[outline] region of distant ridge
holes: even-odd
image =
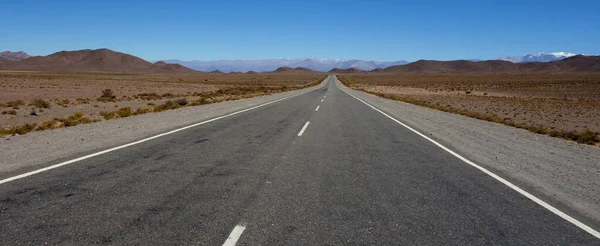
[[[465,73],[515,73],[519,72],[518,65],[513,62],[494,60],[474,62],[466,60],[444,61],[420,60],[415,62],[404,65],[388,67],[382,70],[382,72],[389,73],[400,73],[409,74],[413,73],[420,74],[435,74],[458,73],[462,74]]]
[[[361,70],[354,68],[352,68],[344,69],[335,68],[331,70],[330,69],[329,73],[340,74],[351,74],[362,73],[366,73],[366,71]]]
[[[289,74],[290,73],[298,74],[317,73],[321,73],[307,68],[301,67],[296,68],[284,67],[280,67],[270,73],[285,73]]]
[[[482,61],[476,62],[464,60],[448,61],[441,61],[421,60],[404,65],[392,66],[382,70],[383,73],[400,74],[487,74],[504,73],[508,74],[519,73],[600,73],[600,56],[591,56],[577,55],[562,60],[547,62],[513,63],[508,61],[494,60]]]
[[[5,51],[4,52],[0,52],[0,61],[8,62],[9,61],[20,61],[28,58],[31,57],[31,56],[26,53],[22,51],[15,52]]]
[[[515,63],[538,62],[548,62],[553,61],[560,60],[577,55],[577,54],[566,52],[541,52],[532,54],[527,54],[520,56],[513,56],[501,57],[496,60],[510,61]]]
[[[183,66],[179,64],[169,64],[162,61],[161,61],[154,63],[150,68],[150,70],[155,71],[159,73],[195,73],[200,72],[188,68]]]
[[[180,64],[187,67],[201,71],[210,71],[219,70],[225,72],[242,72],[253,71],[262,72],[273,71],[280,67],[286,67],[295,68],[302,67],[316,71],[325,72],[335,68],[347,69],[352,67],[357,69],[368,70],[409,63],[406,61],[383,62],[375,61],[332,59],[308,57],[307,58],[289,59],[275,59],[253,60],[224,60],[202,61],[195,60],[191,61],[173,60],[168,60],[165,62]]]
[[[181,65],[163,61],[152,63],[131,55],[106,49],[99,49],[93,50],[88,49],[73,51],[62,51],[46,56],[39,56],[31,57],[23,52],[0,52],[0,70],[62,71],[84,72],[148,73],[196,73],[200,72]],[[499,60],[476,61],[470,60],[441,61],[429,60],[421,60],[407,64],[390,66],[385,68],[368,69],[368,72],[355,67],[330,69],[328,73],[345,74],[380,73],[403,74],[469,74],[502,73],[600,73],[600,56],[573,55],[569,53],[560,52],[556,53],[540,53],[540,55],[569,56],[565,59],[547,62],[536,62],[514,63],[509,61]],[[275,69],[270,73],[321,73],[310,68],[302,67],[293,68],[286,66],[282,66]],[[349,60],[352,65],[361,64],[361,61]],[[211,73],[224,74],[221,70],[212,70]],[[312,58],[301,60],[306,62],[319,59]],[[251,74],[256,72],[246,72]]]
[[[0,69],[11,70],[55,71],[82,72],[106,72],[129,73],[196,73],[197,71],[187,68],[177,64],[168,64],[164,62],[158,62],[153,64],[138,57],[106,49],[102,49],[88,50],[66,51],[62,51],[46,56],[41,56],[31,57],[24,60],[12,62],[5,62],[0,64]]]

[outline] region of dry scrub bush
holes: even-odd
[[[17,114],[16,110],[11,109],[11,110],[6,111],[2,111],[2,114],[16,115]]]
[[[114,101],[116,97],[111,89],[105,89],[101,90],[101,96],[97,99],[100,101]]]
[[[50,103],[42,99],[35,99],[28,105],[33,106],[34,106],[38,108],[49,108],[51,107]]]

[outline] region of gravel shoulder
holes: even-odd
[[[337,86],[344,90],[387,113],[406,124],[431,137],[437,141],[469,159],[489,169],[587,224],[597,228],[600,224],[600,148],[533,133],[528,131],[499,124],[476,119],[397,101],[390,100],[347,88],[338,81]]]
[[[293,96],[321,88],[325,82],[317,86],[298,90],[246,99],[183,108],[157,113],[150,113],[124,118],[45,131],[33,132],[25,135],[0,138],[0,179],[6,178],[43,167],[48,166],[85,155],[145,138],[199,122],[289,96]]]

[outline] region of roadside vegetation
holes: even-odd
[[[0,121],[0,136],[21,135],[31,132],[67,127],[107,120],[115,119],[156,112],[161,112],[186,107],[203,105],[227,101],[236,100],[300,89],[317,85],[324,79],[324,75],[271,75],[251,74],[247,75],[232,75],[234,82],[225,81],[228,75],[211,76],[210,80],[206,74],[196,80],[189,79],[195,76],[183,76],[171,78],[166,86],[173,87],[174,85],[200,83],[200,88],[210,88],[211,90],[168,92],[159,92],[161,87],[147,87],[144,82],[137,90],[147,90],[135,93],[127,90],[124,96],[112,88],[102,88],[97,90],[96,97],[84,98],[79,95],[73,95],[76,99],[63,98],[45,99],[41,97],[32,98],[29,102],[19,99],[4,102],[0,102],[1,116],[6,115]],[[148,75],[110,75],[110,78],[121,78],[141,77],[148,80]],[[64,90],[65,84],[57,83],[57,90]],[[63,77],[59,75],[49,75],[46,79],[54,81],[56,76]],[[65,112],[73,112],[73,108],[82,109],[65,116]],[[105,74],[92,74],[102,80]],[[27,122],[20,124],[9,123],[13,121]],[[165,77],[162,75],[155,75],[154,79]],[[80,76],[89,77],[90,74],[81,74]],[[244,82],[238,81],[244,78],[249,81]],[[80,88],[81,84],[76,84],[74,88]],[[148,92],[148,89],[158,89],[154,91]],[[44,119],[53,115],[57,116],[48,119]],[[271,81],[275,77],[278,81]],[[154,82],[147,82],[155,86]],[[0,82],[0,88],[4,86]],[[124,87],[119,87],[122,91]],[[68,76],[77,76],[72,74]]]
[[[600,119],[600,75],[543,75],[378,75],[356,76],[337,76],[345,86],[381,97],[484,120],[528,130],[532,132],[592,145],[600,145],[599,125]]]

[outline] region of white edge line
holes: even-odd
[[[53,165],[32,171],[11,177],[4,179],[0,180],[0,185],[6,183],[40,173],[77,162],[117,150],[142,143],[147,141],[171,134],[194,127],[218,120],[232,116],[241,113],[265,106],[274,103],[297,96],[301,95],[314,90],[310,90],[298,94],[289,96],[272,101],[261,104],[248,108],[238,111],[214,118],[190,125],[173,130],[153,136],[119,146],[115,147],[91,154]]]
[[[513,184],[505,179],[482,167],[446,147],[434,140],[421,133],[407,125],[394,118],[389,115],[343,89],[342,91],[387,117],[406,128],[420,136],[431,142],[440,148],[451,154],[466,163],[476,168],[524,196],[550,211],[567,221],[594,236],[600,239],[600,232],[599,232],[587,225],[572,217],[549,204],[524,190]]]
[[[235,246],[237,242],[246,228],[246,225],[244,224],[239,224],[234,228],[228,237],[228,239],[224,242],[223,246]]]
[[[306,129],[310,123],[309,121],[305,123],[305,124],[301,130],[298,134],[298,136],[302,136]]]
[[[320,105],[316,107],[318,108],[315,109],[315,111],[318,111],[320,107]]]

